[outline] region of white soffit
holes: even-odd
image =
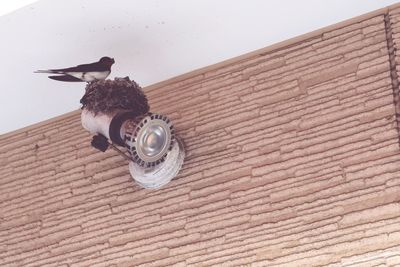
[[[35,2],[39,0],[1,0],[0,3],[0,16],[5,15],[14,11],[27,5],[34,3]]]

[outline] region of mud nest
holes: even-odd
[[[148,101],[141,88],[135,81],[129,79],[129,76],[124,78],[116,78],[113,80],[102,80],[89,83],[86,87],[86,92],[80,101],[82,105],[82,109],[84,108],[92,112],[96,115],[99,113],[108,114],[122,110],[132,111],[140,115],[148,113],[149,109]]]

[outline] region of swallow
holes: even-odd
[[[53,75],[47,77],[54,80],[69,82],[90,82],[98,80],[105,80],[109,75],[111,71],[111,67],[115,62],[113,58],[107,57],[103,57],[97,62],[87,64],[83,64],[73,67],[60,69],[56,69],[42,70],[34,71],[37,73],[57,74],[58,75]]]

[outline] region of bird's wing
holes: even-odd
[[[78,65],[74,67],[58,69],[40,70],[36,71],[36,73],[57,73],[59,74],[71,72],[97,72],[106,71],[110,69],[106,66],[98,62],[93,62],[95,63],[84,64]]]
[[[98,62],[94,62],[96,63],[82,64],[75,67],[60,69],[56,69],[50,70],[58,73],[77,72],[96,72],[109,70],[106,68],[108,67],[101,64]]]
[[[36,70],[38,71],[34,71],[34,73],[59,73],[54,71],[55,70]]]
[[[55,75],[53,76],[48,76],[48,78],[55,80],[69,82],[82,82],[83,80],[77,78],[69,75]]]
[[[75,72],[87,72],[92,70],[91,67],[95,65],[96,65],[96,63],[93,63],[89,64],[84,64],[73,67],[60,69],[52,69],[51,71],[58,73]]]

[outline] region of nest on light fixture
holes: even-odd
[[[129,79],[129,77],[123,78],[116,78],[113,80],[100,80],[88,83],[85,89],[86,90],[85,95],[81,98],[80,102],[82,105],[82,109],[86,109],[96,115],[99,113],[106,114],[112,114],[118,111],[129,111],[133,112],[139,116],[148,113],[150,108],[146,97],[141,87],[134,81]]]
[[[158,188],[164,185],[177,175],[183,164],[185,155],[183,142],[177,137],[171,121],[167,116],[149,112],[150,108],[147,99],[140,86],[135,82],[126,77],[112,80],[101,80],[88,83],[86,87],[86,92],[81,100],[82,106],[81,119],[83,128],[94,134],[91,145],[104,153],[110,146],[129,161],[129,171],[137,183],[146,188]],[[125,147],[127,154],[116,146]]]

